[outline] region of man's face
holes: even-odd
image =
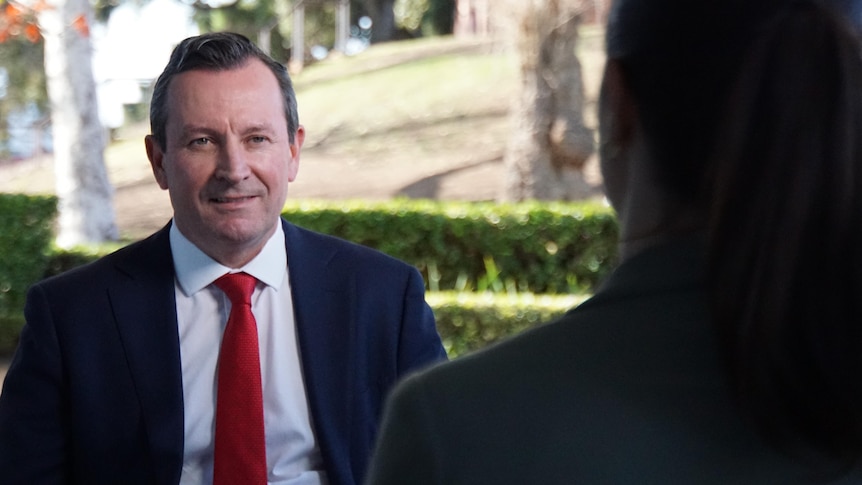
[[[236,267],[246,263],[257,254],[275,230],[286,198],[288,186],[296,177],[304,130],[300,127],[291,145],[282,97],[275,75],[259,59],[251,59],[240,68],[223,71],[193,70],[174,76],[169,87],[165,150],[161,149],[151,136],[146,139],[147,151],[158,185],[169,192],[174,211],[174,223],[187,238],[207,254],[223,264]]]

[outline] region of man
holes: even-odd
[[[174,211],[172,223],[152,236],[82,268],[32,286],[25,310],[27,322],[0,397],[0,478],[5,483],[239,483],[354,484],[362,481],[377,429],[382,400],[390,387],[404,373],[445,357],[418,271],[403,263],[366,248],[298,228],[279,218],[289,183],[296,178],[304,130],[298,123],[295,98],[287,72],[241,35],[218,33],[189,38],[179,44],[155,86],[151,109],[152,134],[146,137],[146,149],[158,185],[169,192]],[[222,281],[251,281],[243,303]],[[227,344],[238,353],[253,352],[253,360],[228,361]],[[220,475],[241,470],[255,467],[256,478]],[[248,330],[244,339],[229,338],[226,328]],[[247,422],[224,424],[248,411]],[[259,444],[261,452],[245,453]],[[231,387],[221,381],[231,375]]]

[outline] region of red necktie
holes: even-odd
[[[223,275],[214,284],[224,291],[231,301],[231,310],[222,341],[218,369],[214,467],[214,485],[263,485],[267,483],[267,475],[262,392],[257,327],[251,308],[251,297],[257,280],[246,272]]]

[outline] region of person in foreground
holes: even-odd
[[[608,197],[619,215],[621,264],[591,299],[556,321],[483,351],[408,377],[389,398],[368,484],[735,484],[862,483],[858,463],[862,453],[862,111],[862,54],[852,29],[829,5],[806,1],[698,0],[617,0],[607,27],[607,60],[600,103],[601,162]]]
[[[152,484],[361,484],[372,450],[384,396],[400,375],[445,357],[418,271],[376,251],[296,227],[280,218],[288,186],[296,176],[305,131],[298,123],[295,97],[287,71],[239,34],[215,33],[185,39],[176,48],[155,86],[151,108],[152,134],[146,137],[146,148],[157,183],[169,192],[174,211],[172,222],[152,236],[89,265],[34,285],[27,296],[25,328],[0,395],[0,479],[4,484],[95,483]]]

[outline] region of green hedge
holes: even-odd
[[[0,348],[7,348],[15,342],[23,322],[23,310],[27,288],[42,277],[48,263],[49,250],[53,240],[53,225],[57,210],[57,201],[55,197],[0,193],[0,263]]]
[[[545,203],[535,202],[512,204],[397,200],[384,202],[356,201],[289,201],[283,213],[284,217],[297,225],[373,247],[416,266],[421,272],[431,291],[513,291],[539,293],[574,293],[593,290],[616,263],[617,223],[612,210],[598,203]],[[46,276],[60,273],[114,250],[116,246],[58,251],[50,259]]]
[[[44,272],[43,278],[57,275],[88,263],[92,262],[117,250],[124,246],[127,243],[112,242],[108,242],[103,244],[91,246],[78,246],[68,249],[54,247],[51,253]]]
[[[479,349],[535,326],[552,320],[584,301],[589,295],[584,293],[565,295],[538,295],[522,293],[517,294],[444,292],[428,292],[425,299],[433,309],[437,323],[437,327],[447,352],[451,358]]]
[[[448,352],[453,356],[474,350],[535,325],[552,319],[583,299],[614,266],[617,234],[616,219],[610,209],[595,203],[532,203],[509,204],[398,200],[385,202],[291,201],[282,214],[290,221],[313,230],[331,234],[375,248],[415,265],[421,270],[430,290],[428,299],[437,316],[439,328]],[[14,273],[14,282],[4,285],[10,289],[0,294],[0,352],[8,351],[23,321],[21,314],[26,287],[42,277],[60,273],[95,259],[117,248],[116,244],[69,250],[56,249],[46,258],[56,203],[53,198],[6,196],[0,202],[4,224],[0,229],[0,248],[5,256],[1,264],[24,268],[11,272],[4,267],[0,276]],[[559,296],[533,296],[532,293],[572,293]],[[479,291],[474,294],[438,290]]]
[[[285,218],[301,226],[373,247],[418,267],[431,290],[511,290],[536,293],[566,293],[592,290],[606,275],[615,263],[618,230],[615,216],[610,208],[597,203],[545,203],[535,202],[511,204],[399,200],[382,202],[356,201],[289,201],[283,213]]]
[[[425,296],[435,315],[437,326],[449,358],[454,358],[495,343],[528,329],[550,321],[560,316],[586,299],[588,295],[584,294],[572,295],[547,295],[491,293],[429,292]],[[7,321],[16,323],[15,333],[4,331],[4,340],[0,341],[0,355],[7,355],[14,351],[23,317],[18,316]]]

